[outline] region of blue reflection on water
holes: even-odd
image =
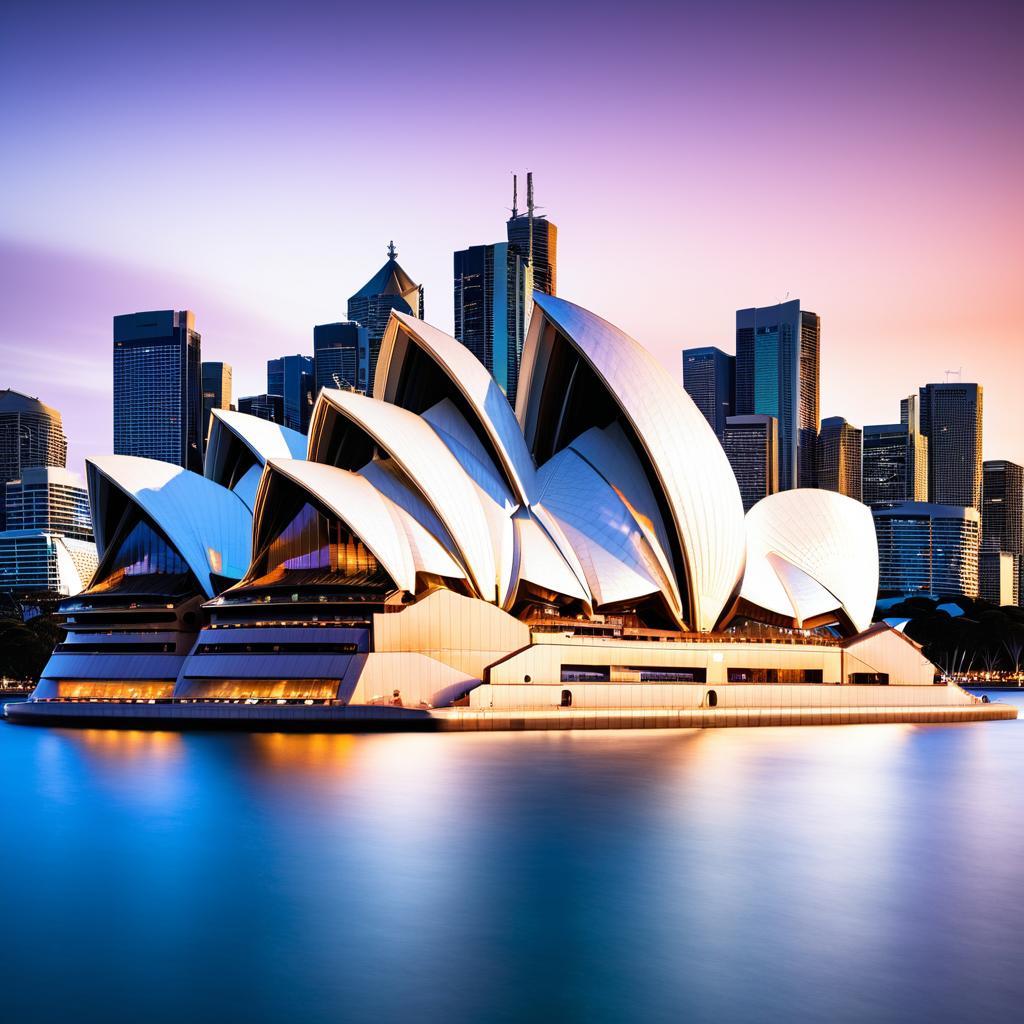
[[[1005,1020],[1018,1016],[1024,873],[1023,721],[967,725],[431,736],[260,736],[80,731],[0,726],[2,925],[0,1019],[15,1021],[521,1021],[806,1021]]]

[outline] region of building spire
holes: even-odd
[[[517,199],[517,174],[513,173],[513,200],[511,213],[514,220],[518,216]]]
[[[393,240],[390,240],[388,245],[388,249],[387,249],[389,260],[396,260],[397,251],[395,246]]]
[[[528,229],[528,265],[532,268],[534,259],[533,248],[534,205],[533,190],[533,173],[528,171],[527,176]]]

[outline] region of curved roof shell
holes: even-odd
[[[800,625],[832,615],[852,630],[861,631],[870,626],[878,591],[878,559],[876,535],[870,510],[864,504],[832,491],[816,489],[795,489],[770,495],[753,506],[746,517],[747,566],[741,593],[742,600]]]
[[[250,509],[253,507],[260,474],[268,459],[275,458],[305,459],[308,439],[297,431],[261,418],[232,410],[213,409],[211,428],[204,461],[204,475],[218,484],[234,490]]]
[[[745,553],[742,503],[734,474],[713,431],[686,393],[641,345],[607,321],[565,300],[538,293],[522,364],[517,411],[527,442],[541,461],[572,442],[575,427],[606,426],[617,417],[637,450],[673,539],[673,565],[681,593],[687,594],[686,618],[692,629],[711,631],[731,605],[742,579]],[[585,393],[576,394],[575,420],[569,410],[570,393],[578,380]],[[579,357],[574,361],[557,346],[559,335]],[[585,421],[590,406],[608,422]],[[566,377],[557,376],[559,358]]]
[[[406,511],[379,491],[369,480],[357,473],[314,462],[294,460],[271,460],[261,482],[256,505],[253,533],[257,547],[265,540],[263,526],[266,498],[273,474],[279,473],[304,490],[347,525],[375,556],[398,588],[412,594],[417,592],[417,573],[465,580],[466,574],[439,542]]]
[[[480,595],[488,599],[494,594],[496,575],[495,557],[485,516],[472,483],[457,460],[425,419],[399,407],[353,392],[323,388],[318,399],[310,434],[310,453],[316,461],[324,461],[332,448],[331,432],[354,428],[363,433],[377,450],[384,453],[399,466],[406,480],[417,490],[448,532]],[[353,471],[363,467],[344,466]]]
[[[185,561],[208,596],[213,597],[217,589],[212,576],[240,579],[245,573],[251,558],[251,512],[236,494],[204,477],[175,465],[155,460],[123,455],[110,455],[88,458],[86,464],[91,507],[97,545],[101,558],[111,538],[108,534],[118,524],[109,522],[110,487],[138,506],[160,529]]]
[[[374,397],[421,414],[447,397],[452,400],[474,431],[505,478],[517,502],[528,503],[535,487],[535,468],[511,406],[492,376],[473,354],[454,338],[410,315],[393,311],[382,342],[374,385]]]

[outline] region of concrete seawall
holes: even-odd
[[[455,708],[428,710],[382,706],[258,706],[239,704],[141,704],[90,702],[53,702],[14,702],[6,706],[7,721],[17,724],[96,728],[326,732],[395,731],[443,731],[448,732],[604,729],[699,728],[897,723],[939,724],[1016,719],[1017,706],[995,702],[948,706],[870,706],[835,708],[807,707],[647,709],[626,708],[498,709]]]

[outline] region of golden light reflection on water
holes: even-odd
[[[324,774],[335,775],[344,773],[356,753],[357,737],[349,734],[333,733],[299,734],[270,733],[251,735],[250,740],[253,753],[262,764],[274,770],[303,774]]]
[[[168,761],[180,759],[182,752],[183,739],[180,733],[168,731],[105,729],[87,729],[66,734],[89,753],[106,760],[129,761],[140,758]]]

